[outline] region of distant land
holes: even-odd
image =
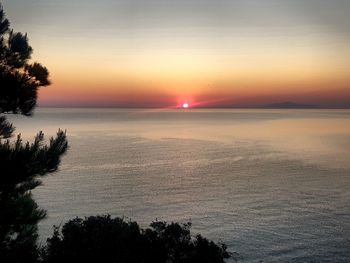
[[[268,104],[262,107],[263,108],[267,108],[288,109],[307,109],[311,108],[312,109],[316,108],[320,108],[319,106],[310,104],[303,104],[287,101],[285,102],[280,102],[276,103]]]

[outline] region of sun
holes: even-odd
[[[184,109],[189,108],[189,104],[187,103],[183,103],[182,105],[182,109],[183,107]]]

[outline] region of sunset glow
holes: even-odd
[[[184,109],[189,108],[189,104],[187,103],[183,103],[182,106],[182,108],[186,108]]]
[[[179,104],[177,98],[183,96],[190,97],[198,101],[211,101],[202,107],[247,107],[282,101],[294,101],[300,103],[315,104],[325,107],[340,107],[350,104],[350,74],[349,33],[350,19],[343,15],[345,8],[313,0],[307,3],[288,1],[277,2],[272,0],[247,2],[242,0],[217,2],[185,1],[138,1],[138,5],[130,1],[117,0],[87,1],[78,0],[73,2],[66,0],[47,3],[40,1],[34,5],[31,1],[5,0],[3,4],[15,30],[27,32],[34,49],[33,59],[40,61],[49,68],[53,85],[48,89],[41,89],[38,104],[48,106],[106,106],[129,107],[171,107]],[[20,8],[19,1],[25,6]]]

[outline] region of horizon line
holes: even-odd
[[[95,105],[38,105],[37,108],[81,108],[112,109],[159,109],[170,110],[174,109],[179,110],[204,109],[296,109],[294,110],[301,109],[313,110],[322,109],[350,109],[350,106],[328,107],[319,106],[315,106],[311,105],[312,106],[298,107],[279,107],[257,106],[221,106],[199,107],[191,107],[185,109],[181,107],[163,107],[141,106],[128,106],[130,107],[123,106],[119,106],[109,105],[105,106]]]

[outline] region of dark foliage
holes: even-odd
[[[44,136],[41,131],[37,134],[33,143],[23,143],[20,135],[14,140],[10,140],[14,131],[14,127],[6,118],[4,114],[12,113],[26,115],[31,115],[36,105],[38,87],[50,85],[48,69],[38,63],[29,63],[32,51],[26,34],[12,32],[0,3],[0,115],[0,171],[0,263],[45,262],[89,262],[188,263],[192,262],[211,263],[222,262],[230,256],[224,245],[219,245],[200,236],[191,237],[190,230],[190,224],[181,225],[176,223],[168,224],[161,222],[153,222],[150,228],[144,230],[140,228],[136,222],[127,222],[122,219],[105,216],[89,217],[84,220],[79,218],[70,221],[64,225],[61,233],[57,227],[53,236],[48,241],[46,247],[39,249],[37,245],[37,223],[46,216],[45,210],[39,208],[30,191],[41,184],[40,178],[57,170],[61,158],[67,149],[66,133],[59,130],[56,137],[50,139],[48,144],[44,144]]]
[[[48,78],[49,74],[47,69],[39,63],[30,64],[29,60],[33,51],[28,42],[28,38],[26,34],[18,33],[10,29],[10,23],[5,17],[4,10],[0,4],[0,75],[1,91],[0,104],[0,113],[8,112],[19,113],[26,115],[30,115],[36,104],[37,94],[37,89],[42,86],[46,86],[50,84]]]
[[[11,137],[14,131],[14,128],[12,124],[7,121],[5,116],[0,116],[0,139],[6,139]]]
[[[112,218],[109,216],[92,216],[84,219],[78,218],[71,220],[64,225],[61,232],[56,226],[53,236],[47,240],[47,245],[43,251],[43,261],[48,263],[69,262],[106,262],[129,263],[137,262],[152,263],[220,263],[231,256],[226,250],[225,245],[217,244],[199,235],[191,238],[190,228],[190,224],[185,224],[181,225],[177,223],[153,222],[148,229],[141,229],[137,223],[124,220],[120,218]]]
[[[39,132],[33,143],[23,143],[19,134],[15,141],[10,141],[14,131],[13,125],[7,121],[3,114],[0,118],[0,262],[36,262],[38,257],[36,241],[37,241],[37,223],[45,217],[45,211],[39,208],[36,202],[32,199],[31,190],[41,184],[39,177],[55,171],[59,164],[60,158],[65,152],[67,148],[66,133],[59,130],[55,138],[51,138],[48,145],[44,144],[44,134]],[[36,103],[38,87],[49,85],[49,73],[47,69],[38,63],[29,64],[32,50],[28,43],[27,35],[13,32],[9,27],[10,25],[0,3],[0,114],[11,113],[17,113],[25,115],[31,115]]]
[[[43,144],[44,136],[40,131],[31,145],[29,142],[23,144],[20,136],[18,136],[16,141],[12,143],[8,140],[0,143],[0,165],[2,173],[0,184],[0,192],[7,194],[14,191],[22,193],[33,189],[41,183],[36,178],[56,170],[60,161],[60,156],[67,150],[67,144],[65,132],[59,130],[56,138],[51,138],[48,146]]]

